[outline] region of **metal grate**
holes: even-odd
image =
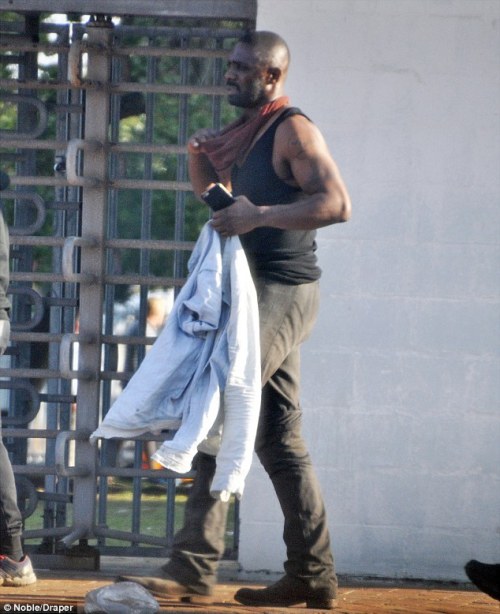
[[[123,353],[135,348],[139,361],[154,339],[146,334],[147,301],[152,291],[167,299],[184,281],[186,260],[199,230],[208,217],[205,208],[196,202],[188,182],[185,145],[189,134],[209,120],[215,128],[232,117],[220,85],[227,47],[253,22],[244,14],[238,21],[186,17],[92,16],[84,23],[79,13],[59,22],[44,13],[11,13],[0,3],[0,164],[10,178],[10,187],[0,194],[11,237],[12,340],[8,352],[0,361],[0,392],[4,436],[11,453],[27,524],[25,535],[28,550],[65,556],[77,541],[84,550],[89,542],[99,553],[162,556],[168,553],[176,525],[176,480],[171,472],[142,467],[146,436],[128,444],[130,466],[120,466],[116,442],[103,442],[99,450],[89,445],[88,437],[131,374],[124,371]],[[114,528],[109,505],[112,479],[131,483],[130,528]],[[165,504],[163,525],[143,530],[142,491],[153,479]],[[227,555],[234,558],[237,546],[237,519]],[[127,334],[126,324],[135,317],[137,326],[132,336]],[[43,519],[42,526],[29,528],[36,516]]]

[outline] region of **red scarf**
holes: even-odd
[[[276,112],[289,104],[288,97],[282,96],[262,106],[257,115],[249,120],[240,118],[222,129],[218,136],[205,142],[200,145],[200,151],[206,154],[210,162],[221,179],[230,179],[230,170],[236,160],[245,154],[259,130],[271,117]]]

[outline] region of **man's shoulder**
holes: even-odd
[[[312,130],[317,130],[314,124],[308,116],[296,107],[289,107],[290,113],[284,112],[279,122],[276,127],[276,137],[280,140],[283,138],[287,139],[300,134],[308,133]]]
[[[296,121],[302,122],[303,121],[311,121],[308,117],[299,107],[291,106],[286,106],[277,114],[276,123],[277,126],[282,124],[291,122]]]
[[[324,138],[316,124],[309,119],[306,115],[302,114],[293,114],[283,120],[277,128],[274,143],[273,155],[277,165],[280,165],[280,160],[288,163],[292,160],[299,158],[303,158],[307,151],[307,156],[314,155],[324,147]]]
[[[290,127],[292,126],[311,125],[313,124],[312,120],[307,116],[307,114],[298,107],[289,106],[291,107],[286,107],[278,119],[277,125],[282,127],[282,125]]]

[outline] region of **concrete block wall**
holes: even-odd
[[[351,575],[464,580],[463,565],[470,558],[500,563],[500,148],[499,99],[500,3],[492,0],[258,0],[258,28],[281,32],[293,51],[288,94],[320,126],[351,192],[354,216],[348,224],[319,231],[319,257],[323,269],[321,310],[317,328],[303,349],[303,388],[304,430],[322,484],[329,513],[338,573]],[[280,572],[284,558],[281,514],[266,476],[255,460],[242,504],[240,562],[245,573]]]

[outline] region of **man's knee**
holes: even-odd
[[[266,440],[257,441],[255,449],[257,455],[265,471],[271,476],[282,471],[297,470],[306,465],[310,465],[310,457],[308,451],[302,438],[294,436],[286,436],[284,437],[276,437],[272,441]]]

